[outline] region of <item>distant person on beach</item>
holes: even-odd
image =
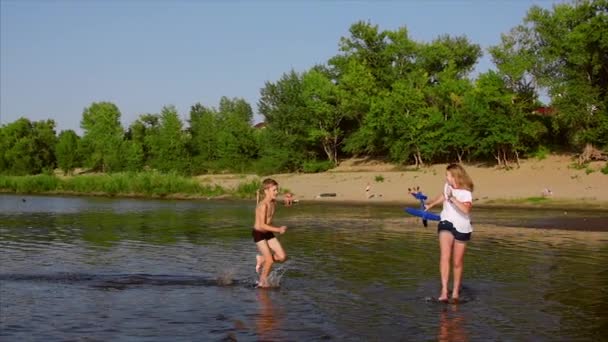
[[[282,226],[278,227],[272,226],[272,221],[275,211],[275,202],[278,192],[278,184],[274,179],[267,178],[262,183],[262,188],[257,191],[257,202],[254,227],[252,234],[254,240],[261,255],[256,255],[256,273],[260,274],[258,287],[264,288],[269,287],[268,278],[272,266],[274,262],[283,262],[286,258],[286,254],[278,240],[273,233],[274,232],[281,234],[285,233],[287,226]]]
[[[293,203],[293,194],[289,192],[288,191],[285,195],[284,193],[284,205],[287,206],[291,206]]]
[[[441,291],[438,300],[444,302],[448,301],[448,282],[450,270],[450,262],[453,254],[453,280],[452,301],[458,302],[463,270],[463,261],[466,248],[466,242],[470,240],[473,229],[470,222],[470,214],[472,207],[472,193],[474,185],[470,177],[462,166],[458,164],[449,164],[446,169],[446,181],[443,192],[432,201],[424,206],[426,211],[438,204],[443,202],[443,209],[440,215],[441,219],[438,225],[438,230],[440,250]]]

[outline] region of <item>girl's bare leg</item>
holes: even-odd
[[[448,301],[448,284],[450,269],[450,259],[452,252],[452,247],[454,243],[454,239],[453,235],[449,232],[443,232],[443,231],[439,233],[440,255],[440,263],[441,285],[441,290],[440,295],[438,299],[440,301]]]
[[[453,251],[453,285],[452,298],[457,301],[459,297],[459,292],[461,284],[463,269],[463,262],[464,256],[466,249],[466,243],[456,241],[454,242]]]

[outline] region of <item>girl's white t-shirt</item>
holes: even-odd
[[[443,209],[440,215],[442,220],[450,221],[458,232],[463,233],[469,233],[473,231],[470,221],[470,215],[466,214],[461,211],[452,203],[448,201],[448,196],[450,192],[459,202],[466,203],[472,203],[472,195],[471,191],[464,189],[458,189],[451,187],[447,182],[444,186],[444,196]]]

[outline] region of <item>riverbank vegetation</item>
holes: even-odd
[[[75,177],[61,177],[54,175],[46,174],[19,176],[10,176],[0,175],[0,192],[17,193],[35,193],[80,195],[87,194],[127,197],[161,197],[184,198],[216,198],[220,197],[241,198],[255,198],[256,189],[260,187],[261,182],[257,179],[241,182],[236,188],[227,188],[214,184],[206,184],[194,178],[182,176],[174,172],[166,174],[155,172],[143,172],[139,173],[127,172],[89,175],[83,175]]]
[[[498,166],[507,168],[517,165],[521,158],[561,151],[579,154],[579,163],[583,165],[591,160],[605,160],[608,143],[608,71],[606,67],[608,20],[608,1],[595,0],[558,4],[550,10],[532,6],[521,24],[502,36],[501,43],[488,49],[495,68],[472,77],[472,71],[484,52],[481,47],[464,36],[443,35],[430,42],[414,41],[405,26],[394,30],[383,30],[369,22],[356,22],[349,28],[350,35],[340,40],[337,54],[324,63],[303,71],[286,71],[279,80],[265,82],[257,107],[265,122],[253,126],[253,107],[243,99],[222,97],[217,109],[198,103],[192,105],[185,123],[174,106],[166,106],[157,113],[144,113],[126,128],[122,126],[120,109],[111,102],[94,102],[84,109],[81,120],[82,136],[71,130],[56,132],[54,120],[32,121],[22,118],[0,127],[0,173],[7,175],[29,175],[51,173],[56,167],[71,175],[76,168],[110,174],[103,176],[80,176],[67,180],[45,175],[31,178],[2,178],[6,188],[64,189],[71,191],[129,192],[159,194],[174,192],[213,194],[224,190],[209,188],[178,176],[226,172],[269,174],[281,172],[319,172],[335,167],[343,157],[365,156],[418,166],[451,161],[492,161]]]

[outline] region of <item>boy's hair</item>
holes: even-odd
[[[447,166],[446,170],[449,171],[456,181],[459,188],[463,188],[473,192],[474,188],[474,184],[472,180],[464,168],[459,164],[454,163]]]
[[[262,200],[263,200],[265,195],[264,191],[272,186],[278,186],[278,184],[275,180],[270,178],[267,178],[262,181],[261,188],[259,188],[256,192],[256,203],[259,203],[261,199]]]

